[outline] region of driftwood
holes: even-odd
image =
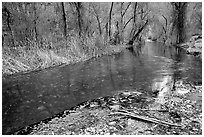
[[[146,121],[158,124],[162,124],[166,125],[173,126],[181,127],[181,125],[176,124],[163,121],[153,118],[150,118],[146,117],[137,115],[137,114],[126,111],[120,111],[122,112],[117,111],[119,112],[114,112],[111,114],[119,114],[132,117],[138,119],[145,121]]]

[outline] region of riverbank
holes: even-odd
[[[84,102],[69,110],[67,110],[49,119],[40,122],[30,126],[24,128],[14,133],[15,134],[40,135],[110,135],[202,135],[202,85],[194,85],[180,81],[175,82],[175,89],[169,92],[171,94],[166,94],[162,101],[158,96],[153,97],[149,97],[143,94],[142,91],[136,90],[131,90],[119,91],[116,95],[112,96],[102,97],[97,99],[91,100]]]
[[[30,42],[29,45],[23,45],[16,47],[2,47],[2,75],[4,76],[21,73],[28,73],[32,71],[36,71],[47,68],[63,65],[73,64],[79,62],[88,60],[92,58],[99,57],[106,54],[111,54],[121,52],[125,47],[126,49],[126,45],[107,45],[101,46],[99,43],[97,46],[93,40],[88,40],[82,44],[78,43],[78,39],[72,39],[69,41],[63,41],[62,45],[58,46],[48,46],[48,44],[39,44],[34,42]],[[81,46],[84,44],[84,47]]]

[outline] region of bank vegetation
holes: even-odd
[[[126,44],[131,45],[143,42],[147,39],[163,42],[167,45],[172,45],[183,42],[195,34],[201,34],[202,26],[202,3],[189,3],[183,2],[161,3],[126,2],[87,3],[77,2],[22,2],[2,2],[2,70],[3,76],[20,72],[25,72],[42,69],[57,65],[74,63],[103,55],[121,51],[125,47]]]

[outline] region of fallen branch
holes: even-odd
[[[165,112],[169,112],[169,110],[163,109],[137,109],[140,111],[152,111]]]
[[[163,109],[137,109],[137,111],[152,111],[165,112],[169,112],[169,110]],[[136,112],[131,109],[126,109],[126,110],[130,111],[129,110],[134,112]],[[124,107],[124,109],[125,109],[125,108]],[[124,111],[124,110],[123,109],[123,111]]]
[[[181,125],[179,125],[167,122],[152,118],[148,118],[143,116],[140,116],[136,114],[129,112],[126,111],[122,112],[115,112],[111,114],[119,114],[132,117],[135,118],[145,121],[152,122],[152,123],[161,124],[173,126],[181,127]]]

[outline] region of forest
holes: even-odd
[[[163,42],[167,45],[174,45],[184,42],[194,35],[200,35],[202,31],[202,3],[196,2],[193,3],[179,2],[150,3],[146,2],[108,2],[104,3],[96,2],[94,3],[90,2],[86,3],[82,2],[30,2],[2,2],[2,44],[3,74],[11,74],[19,72],[29,71],[41,69],[62,64],[68,64],[86,60],[90,58],[121,51],[124,47],[124,45],[131,45],[143,42],[147,39]]]
[[[2,134],[9,135],[202,135],[202,33],[202,2],[138,2],[133,2],[2,2]]]

